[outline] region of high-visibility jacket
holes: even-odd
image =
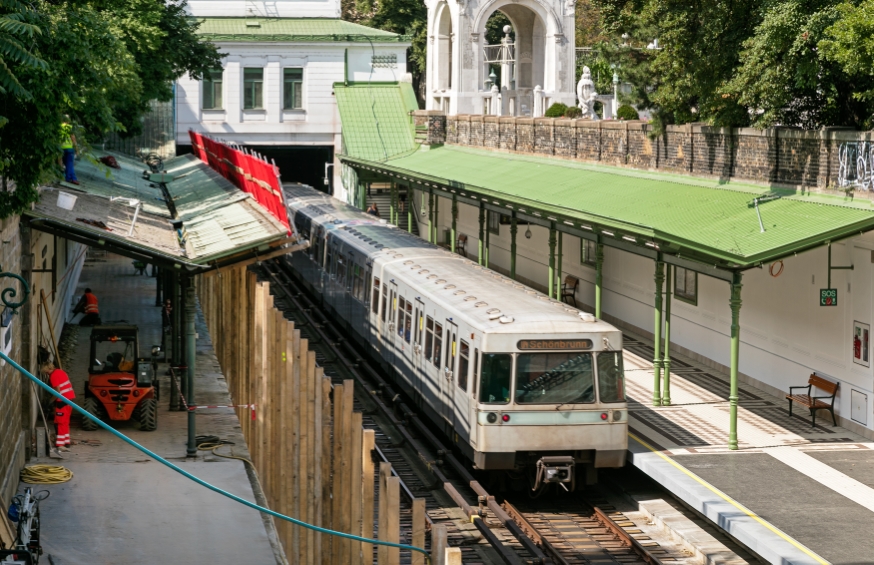
[[[98,302],[97,298],[94,294],[90,293],[85,293],[84,296],[85,301],[84,314],[99,314],[98,306]]]
[[[65,122],[66,123],[62,123],[61,130],[61,149],[74,149],[74,145],[72,139],[73,129],[72,125]]]
[[[61,369],[55,368],[49,376],[51,386],[63,396],[69,400],[71,400],[75,398],[73,387],[66,372]]]

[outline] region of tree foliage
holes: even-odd
[[[149,99],[170,99],[172,81],[186,72],[196,76],[220,64],[220,56],[212,45],[201,43],[195,34],[197,24],[186,17],[184,1],[166,3],[153,0],[37,0],[25,10],[14,0],[0,0],[0,86],[0,107],[8,122],[0,131],[0,176],[15,183],[16,190],[0,193],[0,218],[22,211],[37,198],[36,185],[57,173],[60,151],[60,125],[65,114],[71,116],[80,146],[102,139],[108,132],[137,133]],[[10,51],[3,46],[11,40],[26,48],[27,56],[9,57]],[[30,27],[4,24],[4,18]],[[20,39],[24,34],[28,38],[26,47]]]

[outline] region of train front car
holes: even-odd
[[[628,413],[625,395],[621,331],[589,315],[563,308],[564,312],[549,321],[524,321],[526,316],[517,314],[513,322],[484,335],[478,391],[474,463],[479,469],[516,471],[510,476],[522,477],[534,491],[554,482],[566,490],[573,490],[579,480],[589,483],[597,481],[597,468],[614,468],[623,466],[626,458]],[[524,328],[524,333],[514,333],[511,327]],[[541,313],[531,317],[544,319]]]

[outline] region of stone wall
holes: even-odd
[[[446,115],[432,111],[420,111],[413,114],[427,115],[429,125],[437,130],[434,136],[449,144],[547,156],[652,170],[687,173],[726,180],[730,179],[819,190],[838,190],[841,167],[838,150],[847,144],[872,143],[874,132],[859,132],[842,128],[830,128],[814,131],[785,128],[758,130],[750,128],[718,128],[695,124],[667,127],[664,135],[652,136],[652,126],[642,122],[598,121],[561,118],[526,118],[468,115]],[[856,194],[872,192],[856,190]]]

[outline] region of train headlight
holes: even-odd
[[[614,421],[618,421],[621,420],[622,416],[622,411],[620,410],[618,410],[613,412],[613,419]]]
[[[606,421],[608,418],[608,414],[606,413],[602,413],[600,417],[601,417],[602,420]]]
[[[509,422],[510,420],[510,415],[508,414],[503,414],[502,417],[503,422]]]
[[[489,423],[495,423],[497,420],[497,415],[494,413],[489,413],[486,418]]]

